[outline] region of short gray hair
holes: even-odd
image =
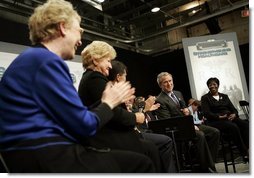
[[[161,79],[162,77],[167,76],[168,76],[168,75],[172,77],[172,74],[171,74],[167,72],[162,72],[158,74],[157,77],[157,82],[160,87]]]
[[[80,23],[81,19],[76,10],[74,10],[73,6],[71,3],[64,0],[48,0],[47,2],[35,8],[34,13],[30,16],[28,24],[29,28],[29,37],[32,43],[32,44],[36,44],[40,43],[44,41],[47,41],[55,39],[60,36],[59,29],[59,24],[63,21],[68,28],[71,24],[74,18],[76,18]]]

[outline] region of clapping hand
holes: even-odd
[[[146,112],[147,111],[153,111],[159,108],[160,106],[160,104],[158,103],[155,104],[156,97],[152,96],[148,97],[148,99],[144,102],[146,103],[144,111]]]
[[[112,109],[118,105],[134,98],[135,88],[132,88],[129,82],[120,82],[113,84],[110,82],[108,82],[104,91],[103,92],[101,100],[104,103],[108,104],[111,109]]]

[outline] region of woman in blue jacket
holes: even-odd
[[[134,91],[127,82],[119,85],[107,86],[103,93],[100,104],[91,112],[82,103],[73,85],[69,70],[64,60],[68,60],[73,58],[77,47],[81,45],[81,35],[83,30],[80,26],[81,18],[73,8],[70,2],[62,0],[50,0],[44,4],[37,7],[29,20],[30,39],[35,46],[26,50],[17,57],[8,68],[1,79],[0,86],[0,151],[11,173],[12,172],[48,172],[95,172],[153,172],[154,168],[150,159],[144,155],[132,152],[103,149],[104,150],[94,148],[89,145],[82,145],[81,141],[96,134],[98,129],[102,127],[112,118],[113,114],[112,109],[126,100],[132,98]]]

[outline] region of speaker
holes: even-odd
[[[221,32],[222,31],[219,25],[217,18],[209,18],[209,19],[205,21],[207,27],[211,35],[212,34],[216,34]]]

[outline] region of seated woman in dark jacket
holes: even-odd
[[[201,100],[201,104],[204,115],[207,119],[209,125],[217,128],[223,133],[230,134],[234,143],[242,154],[244,156],[248,156],[249,144],[249,122],[245,120],[239,119],[238,112],[230,100],[228,95],[218,92],[219,84],[219,80],[216,78],[208,78],[207,85],[210,91],[206,94],[202,96]]]
[[[113,111],[114,115],[111,121],[110,121],[102,128],[101,128],[93,138],[89,139],[89,142],[92,146],[104,148],[107,147],[116,149],[120,149],[134,151],[145,154],[151,158],[158,172],[161,172],[160,166],[160,162],[158,150],[152,142],[141,140],[137,134],[134,130],[134,126],[138,123],[143,123],[145,118],[144,113],[130,113],[125,109],[118,105]],[[109,81],[106,77],[109,75],[109,71],[112,67],[111,62],[116,56],[114,48],[107,43],[102,41],[93,41],[92,43],[85,47],[81,54],[83,63],[83,67],[85,68],[85,71],[80,82],[78,92],[81,99],[84,105],[89,106],[91,109],[95,107],[100,103],[100,99],[106,86]]]

